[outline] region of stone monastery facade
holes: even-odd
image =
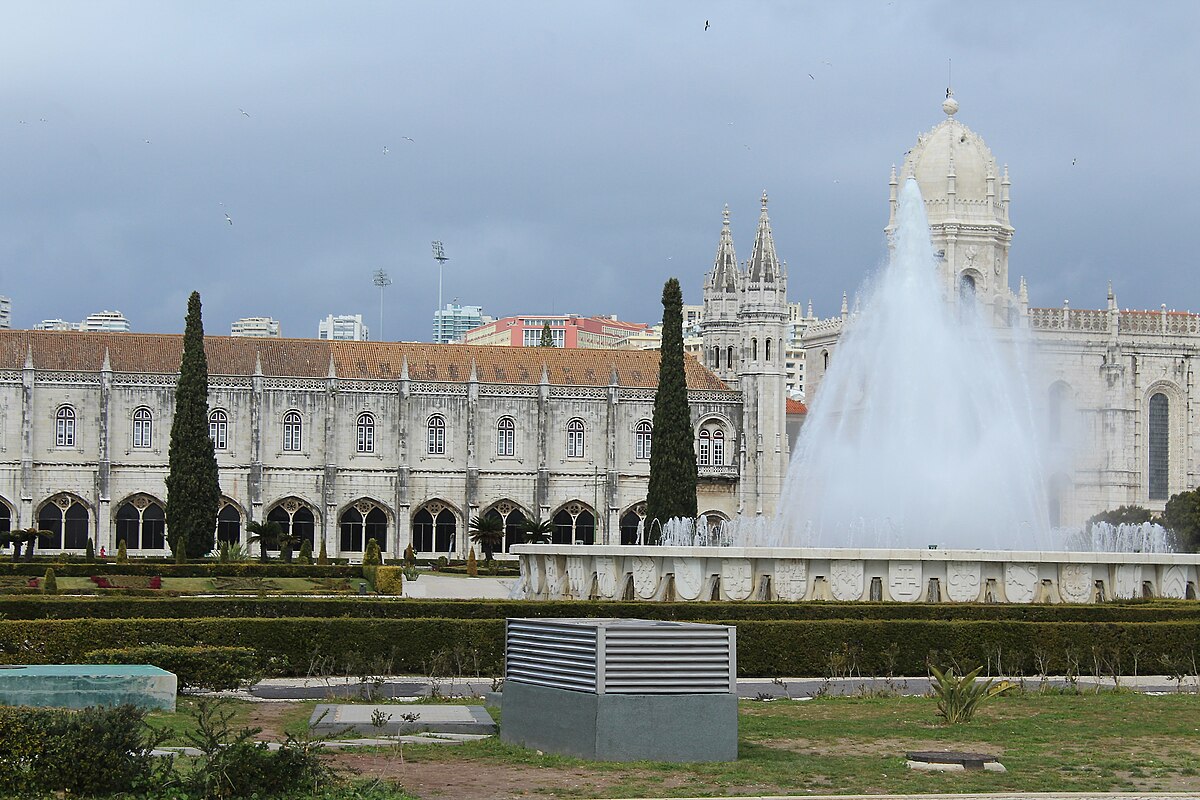
[[[657,352],[208,337],[205,342],[210,374],[210,432],[216,447],[223,497],[217,528],[221,540],[244,543],[247,521],[274,520],[318,548],[323,537],[330,555],[359,554],[372,537],[394,558],[411,542],[418,553],[466,555],[469,518],[495,512],[507,523],[507,545],[520,541],[519,524],[532,516],[553,520],[555,543],[632,543],[644,508],[652,440],[651,423],[659,357]],[[0,529],[36,526],[55,534],[38,549],[82,551],[89,538],[112,554],[123,539],[132,555],[164,552],[168,446],[183,336],[0,330]],[[687,358],[687,381],[700,461],[700,510],[718,519],[765,506],[778,470],[761,477],[756,460],[746,455],[747,427],[742,396],[693,359]]]
[[[1110,285],[1105,309],[1030,308],[1025,278],[1012,291],[1008,257],[1014,229],[1010,222],[1010,182],[1007,165],[1001,169],[981,137],[955,118],[959,103],[950,95],[943,104],[944,118],[908,151],[899,174],[892,168],[888,232],[895,223],[899,180],[912,176],[918,181],[926,206],[935,251],[941,251],[941,277],[947,302],[956,306],[971,302],[984,309],[997,328],[1033,340],[1034,401],[1041,424],[1050,481],[1047,491],[1051,525],[1077,525],[1099,511],[1134,503],[1160,512],[1171,495],[1195,488],[1200,482],[1200,392],[1195,371],[1200,355],[1200,315],[1167,310],[1133,311],[1119,309]],[[835,352],[839,334],[852,316],[844,302],[840,317],[806,320],[802,343],[805,350],[809,396],[819,398],[819,383]]]

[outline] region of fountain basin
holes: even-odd
[[[527,599],[576,599],[668,601],[791,601],[814,600],[839,601],[1047,603],[1094,603],[1112,599],[1155,598],[1195,599],[1200,581],[1200,554],[1011,551],[989,550],[805,548],[771,547],[709,547],[520,545],[511,548],[520,558],[519,588]]]
[[[176,706],[177,676],[153,665],[5,665],[0,668],[0,705],[81,708],[92,706],[111,706],[131,704],[146,708],[174,711]]]

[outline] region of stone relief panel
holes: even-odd
[[[1115,568],[1115,578],[1114,595],[1120,599],[1131,599],[1140,596],[1141,570],[1140,565],[1124,564],[1118,564]]]
[[[638,597],[645,599],[653,598],[657,592],[660,575],[659,570],[658,559],[651,557],[635,556],[630,559],[630,569],[632,573],[634,590]]]
[[[864,565],[862,561],[840,560],[833,560],[830,566],[830,586],[834,599],[841,601],[861,600],[864,590]]]
[[[588,599],[591,587],[591,571],[587,569],[590,558],[585,556],[567,556],[567,570],[568,582],[571,596],[577,599]]]
[[[726,599],[737,601],[748,599],[753,591],[754,577],[752,564],[749,559],[723,559],[721,567],[721,581],[722,593]]]
[[[775,559],[773,584],[776,596],[779,600],[798,601],[804,598],[808,590],[807,562],[799,559]]]
[[[1094,584],[1091,564],[1083,564],[1065,563],[1059,565],[1059,574],[1058,585],[1059,593],[1063,601],[1069,603],[1091,603]]]
[[[1005,594],[1008,602],[1025,603],[1031,603],[1035,596],[1038,580],[1037,565],[1028,563],[1007,563],[1005,567]]]
[[[699,599],[704,586],[704,560],[697,558],[676,558],[674,562],[675,588],[677,596],[681,599],[690,601]]]
[[[545,561],[545,594],[551,598],[555,598],[560,597],[563,593],[564,572],[560,556],[546,556]]]
[[[947,578],[946,587],[946,592],[949,599],[955,602],[973,602],[979,599],[981,588],[981,566],[978,562],[960,561],[948,561],[946,565]]]
[[[1186,572],[1184,567],[1177,565],[1169,565],[1162,568],[1159,586],[1159,592],[1161,596],[1166,598],[1181,599],[1186,598]]]
[[[913,602],[921,598],[922,565],[918,561],[893,561],[888,563],[888,572],[889,592],[893,599],[903,602]]]
[[[600,596],[605,599],[614,599],[617,591],[617,574],[615,557],[610,556],[599,556],[594,559],[597,579],[597,589]]]

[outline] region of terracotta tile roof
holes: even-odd
[[[625,387],[655,387],[660,356],[657,351],[541,348],[332,341],[307,339],[206,337],[206,351],[211,375],[248,376],[254,373],[257,353],[265,376],[290,377],[326,377],[332,356],[338,378],[392,380],[399,378],[406,358],[411,381],[466,381],[474,361],[479,381],[486,383],[538,384],[545,366],[552,385],[609,386],[615,368],[618,385]],[[35,369],[59,371],[99,371],[107,349],[114,372],[176,373],[182,350],[182,334],[165,334],[0,330],[0,369],[21,369],[31,347]],[[686,359],[687,385],[693,389],[727,390],[725,384],[691,356]]]
[[[786,399],[785,413],[788,415],[802,415],[807,414],[808,409],[803,402],[789,398]]]

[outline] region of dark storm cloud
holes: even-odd
[[[9,4],[0,23],[0,292],[13,298],[15,325],[120,308],[139,330],[179,331],[187,292],[202,291],[209,331],[224,334],[235,317],[264,314],[282,319],[285,334],[312,336],[325,313],[361,313],[377,328],[378,296],[370,275],[381,266],[391,273],[385,332],[388,338],[428,338],[438,283],[429,240],[446,242],[445,298],[483,304],[491,315],[528,312],[608,313],[652,322],[663,279],[676,274],[694,303],[715,248],[723,203],[730,203],[739,256],[748,258],[760,191],[768,189],[779,254],[789,262],[792,300],[814,299],[818,313],[830,315],[881,258],[889,168],[938,119],[949,57],[962,120],[981,134],[1013,177],[1013,273],[1027,275],[1035,305],[1101,306],[1110,277],[1123,306],[1200,309],[1188,232],[1199,211],[1195,149],[1198,56],[1187,37],[1200,20],[1193,4],[1017,3],[997,5],[884,1],[841,4],[611,3],[265,4]]]

